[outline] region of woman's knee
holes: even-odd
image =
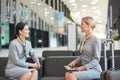
[[[67,78],[71,73],[70,72],[66,72],[65,75]]]
[[[30,72],[28,72],[22,76],[21,80],[25,80],[23,79],[27,80],[31,79],[32,75],[32,73]]]
[[[73,73],[71,73],[70,76],[71,80],[78,80],[77,76]]]
[[[33,75],[38,75],[38,70],[35,70],[33,71],[32,72]]]
[[[74,73],[66,72],[65,75],[66,78],[70,80],[77,80],[77,78],[75,74]]]
[[[73,73],[71,73],[70,76],[75,77],[77,76]]]

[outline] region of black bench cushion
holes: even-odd
[[[107,58],[108,57],[112,56],[112,51],[111,50],[107,50],[106,53]],[[116,56],[120,56],[120,50],[114,50],[114,55]],[[101,56],[104,56],[104,51],[101,51]]]
[[[63,51],[58,50],[55,50],[51,51],[43,51],[42,56],[42,57],[46,58],[50,56],[73,56],[73,51],[67,50],[61,50]]]
[[[45,60],[44,66],[45,64],[44,69],[44,76],[47,76],[45,75],[50,76],[64,76],[66,71],[67,70],[63,67],[72,61],[73,60],[77,58],[77,56],[49,56],[51,57],[47,57]]]
[[[104,56],[101,56],[100,60],[100,64],[103,71],[105,70],[105,61]],[[107,69],[108,67],[108,58],[107,60]]]
[[[120,56],[114,56],[115,66],[116,69],[120,69]],[[108,68],[108,69],[112,68],[112,57],[111,55],[108,59],[108,65],[109,63]]]
[[[5,73],[5,67],[8,61],[8,58],[6,57],[0,57],[0,77],[4,77]]]
[[[6,78],[5,75],[5,68],[8,61],[8,57],[0,57],[0,80],[14,80],[12,79]]]
[[[65,77],[63,76],[44,76],[44,77],[40,79],[42,80],[65,80]]]
[[[80,52],[81,51],[77,50],[73,52],[73,56],[80,56]]]
[[[18,80],[16,79],[11,79],[4,77],[0,77],[0,80]]]

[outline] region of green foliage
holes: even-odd
[[[114,35],[113,39],[118,41],[119,39],[120,41],[120,34],[119,34],[115,36]]]

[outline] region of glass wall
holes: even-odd
[[[21,21],[25,22],[29,25],[30,29],[30,37],[27,39],[31,40],[32,45],[34,48],[37,47],[53,47],[66,46],[67,44],[67,27],[66,25],[68,20],[71,21],[72,21],[70,16],[70,12],[66,5],[60,0],[25,0],[27,1],[21,0],[3,0],[6,4],[6,11],[2,11],[6,13],[3,20],[6,20],[8,25],[2,25],[1,40],[2,47],[7,46],[8,48],[9,43],[12,39],[12,35],[16,34],[15,33],[15,26],[17,22]],[[3,15],[0,14],[2,17]]]
[[[1,37],[1,0],[0,1],[0,39]],[[0,40],[0,51],[1,49],[1,38]]]
[[[12,15],[14,23],[16,24],[16,0],[12,0]]]
[[[8,48],[8,45],[9,45],[9,19],[10,19],[10,15],[11,15],[11,3],[10,0],[6,0],[6,2],[3,2],[3,0],[1,1],[1,7],[3,7],[3,6],[6,7],[4,9],[1,9],[1,16],[2,16],[2,18],[1,18],[1,45],[3,48]],[[7,12],[3,15],[2,10],[5,12]],[[3,16],[5,17],[6,19],[3,19]],[[3,2],[3,3],[2,3]],[[4,3],[4,4],[3,4]],[[3,16],[2,16],[3,15]]]

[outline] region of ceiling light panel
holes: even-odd
[[[82,8],[86,8],[88,6],[86,5],[81,5]]]

